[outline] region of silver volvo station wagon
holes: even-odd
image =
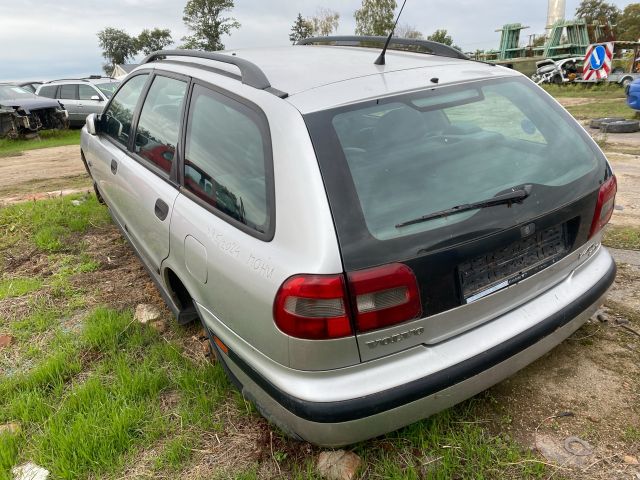
[[[217,52],[165,51],[152,54],[126,78],[100,115],[90,115],[82,132],[81,153],[99,196],[145,265],[179,322],[202,321],[218,357],[232,381],[265,417],[291,436],[324,446],[340,446],[380,435],[426,417],[483,391],[540,357],[577,330],[599,307],[616,274],[616,266],[600,239],[614,209],[617,181],[602,151],[574,119],[548,94],[515,71],[470,60],[458,51],[432,42],[394,39],[391,47],[412,49],[388,51],[385,65],[374,64],[381,38],[333,37],[307,40],[290,47]]]

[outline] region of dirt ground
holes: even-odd
[[[481,395],[488,399],[486,409],[478,420],[497,432],[507,432],[522,445],[539,455],[540,460],[555,466],[553,470],[555,478],[640,479],[640,466],[631,464],[631,459],[640,459],[640,337],[628,329],[640,325],[640,252],[616,251],[620,273],[600,316],[591,320],[569,339],[535,363]],[[121,240],[114,226],[83,239],[92,245],[92,253],[104,267],[78,280],[95,286],[96,297],[88,300],[89,305],[107,303],[116,308],[131,307],[140,302],[163,303],[141,265]],[[0,204],[49,195],[53,189],[34,190],[34,185],[55,185],[62,190],[78,190],[77,182],[88,181],[76,146],[33,151],[0,160]],[[611,223],[622,226],[640,226],[640,133],[629,135],[611,136],[606,140],[605,149],[619,179],[618,207]],[[234,445],[234,462],[241,464],[253,461],[258,455],[250,445],[258,444],[268,428],[262,419],[236,425],[222,434],[227,446]],[[187,472],[197,477],[209,475],[220,451],[213,448],[196,457]],[[37,273],[39,259],[32,258],[7,266],[22,274]],[[195,334],[190,349],[194,355],[202,355],[202,347]],[[144,471],[146,462],[144,456],[132,470]],[[4,309],[21,308],[26,306],[4,304]],[[138,289],[126,288],[133,284],[144,285]]]

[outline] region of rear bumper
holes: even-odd
[[[615,278],[616,270],[615,264],[606,249],[601,249],[560,283],[526,304],[476,329],[437,345],[415,347],[382,362],[366,362],[356,367],[329,372],[300,372],[291,378],[268,378],[234,352],[233,345],[225,360],[230,371],[243,387],[243,394],[255,402],[265,416],[285,430],[313,443],[328,446],[344,445],[380,435],[419,420],[468,398],[503,380],[546,353],[578,329],[597,309]],[[375,390],[375,386],[388,383],[389,377],[401,379],[415,373],[424,374],[390,388]],[[218,326],[204,310],[203,318],[215,332]],[[344,397],[337,400],[327,400],[336,395]]]

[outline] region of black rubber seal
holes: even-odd
[[[407,404],[446,389],[497,365],[540,341],[572,320],[596,302],[611,287],[616,275],[616,265],[612,262],[610,268],[589,291],[566,307],[532,327],[507,341],[469,359],[446,369],[397,387],[366,396],[342,401],[328,402],[311,402],[297,398],[286,393],[268,381],[233,352],[229,350],[229,357],[239,368],[276,401],[293,414],[303,419],[319,423],[338,423],[361,419]]]

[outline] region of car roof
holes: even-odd
[[[304,113],[345,103],[360,101],[371,96],[387,95],[434,85],[429,80],[437,77],[440,84],[490,77],[520,74],[514,71],[476,61],[405,51],[389,50],[386,54],[386,64],[382,66],[373,64],[380,53],[380,48],[319,45],[278,47],[230,50],[218,52],[246,60],[256,65],[267,77],[272,87],[288,95],[287,99]],[[212,60],[192,57],[172,57],[168,59],[141,65],[139,69],[160,64],[174,70],[173,66],[182,62],[206,66],[238,75],[237,67]],[[202,79],[212,74],[203,71]]]

